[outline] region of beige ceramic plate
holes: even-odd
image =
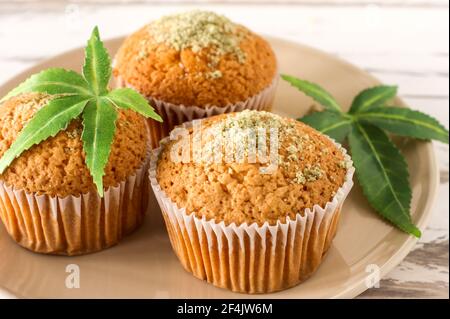
[[[171,248],[156,201],[152,198],[151,213],[144,226],[117,246],[96,254],[78,257],[65,257],[38,255],[21,248],[10,239],[2,225],[0,225],[0,291],[24,297],[83,297],[88,298],[105,297],[164,298],[241,298],[246,296],[220,289],[199,280],[183,270]],[[417,240],[395,229],[383,221],[372,211],[356,184],[345,204],[339,229],[333,245],[318,272],[311,278],[299,286],[277,293],[253,297],[290,298],[322,298],[355,297],[366,289],[366,276],[377,266],[382,277],[403,259]],[[362,89],[378,83],[376,79],[351,65],[314,49],[277,39],[270,40],[278,56],[281,71],[319,83],[332,93],[342,105],[349,105],[353,96]],[[413,194],[411,209],[414,222],[423,230],[431,214],[438,181],[438,171],[431,143],[412,141],[400,141],[410,169]],[[274,110],[278,113],[293,117],[301,116],[313,102],[281,81],[277,94]],[[51,59],[19,75],[0,88],[0,96],[33,73],[48,67],[62,67],[80,70],[83,59],[83,49],[77,49]],[[80,266],[80,289],[66,289],[66,268],[70,263]],[[114,53],[123,39],[107,41],[109,51]]]

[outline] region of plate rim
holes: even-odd
[[[425,203],[423,211],[416,222],[417,227],[425,230],[431,218],[434,206],[436,202],[439,184],[439,165],[435,149],[431,141],[424,142],[426,153],[429,158],[432,165],[429,169],[430,175],[430,183],[429,195]],[[368,78],[377,83],[384,83],[368,72],[342,58],[308,45],[281,37],[262,35],[270,42],[274,41],[288,45],[301,48],[306,49],[315,54],[323,56],[352,70],[359,73],[363,73]],[[22,78],[27,78],[37,70],[40,70],[52,61],[67,55],[73,54],[77,51],[82,50],[83,46],[78,46],[51,56],[28,67],[0,84],[0,89],[11,86],[16,83]],[[383,265],[379,265],[380,269],[380,280],[403,260],[407,256],[418,241],[416,237],[409,235]],[[353,298],[358,296],[365,291],[369,289],[365,284],[364,280],[358,280],[330,298]],[[27,298],[17,293],[11,291],[0,284],[0,293],[12,298]],[[103,40],[106,46],[113,42],[125,40],[126,36],[117,36]],[[400,97],[396,97],[400,104],[406,107],[410,107]],[[251,294],[246,296],[251,299]],[[403,235],[400,231],[398,235]],[[270,293],[267,297],[270,298]]]

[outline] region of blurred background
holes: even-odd
[[[235,21],[239,22],[260,33],[279,37],[316,47],[347,60],[368,71],[386,83],[399,84],[401,96],[411,105],[427,105],[427,111],[435,116],[441,116],[444,110],[448,116],[449,25],[449,0],[281,0],[277,1],[255,0],[228,0],[198,1],[111,0],[52,1],[46,0],[0,0],[0,81],[4,81],[13,74],[46,57],[84,44],[93,26],[98,24],[103,38],[108,38],[128,34],[149,21],[164,14],[196,8],[209,9],[226,15]]]
[[[151,20],[166,14],[195,8],[212,10],[225,15],[261,34],[278,37],[312,46],[342,58],[369,72],[385,83],[399,85],[399,95],[412,107],[435,116],[448,128],[449,122],[449,0],[285,0],[273,1],[243,0],[185,1],[119,0],[45,1],[31,0],[0,0],[0,84],[17,73],[50,56],[84,45],[94,25],[98,25],[104,39],[128,34]],[[448,297],[448,241],[449,183],[448,172],[449,150],[447,144],[433,143],[438,156],[441,173],[440,193],[433,219],[416,247],[405,260],[382,281],[381,288],[368,290],[361,297]]]

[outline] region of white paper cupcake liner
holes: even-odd
[[[152,143],[153,148],[158,147],[158,142],[163,138],[169,135],[170,131],[177,126],[189,121],[227,113],[237,112],[248,109],[251,110],[262,110],[269,111],[271,110],[279,77],[277,72],[270,85],[257,94],[244,101],[226,105],[222,107],[213,105],[204,107],[180,105],[167,102],[147,96],[148,102],[155,108],[157,112],[163,119],[162,123],[149,119]],[[129,84],[119,76],[116,79],[116,86],[134,88]]]
[[[0,181],[0,217],[8,233],[20,245],[35,252],[50,254],[69,255],[77,255],[95,252],[117,244],[122,237],[130,233],[142,224],[147,207],[146,200],[148,193],[147,171],[151,154],[149,145],[148,152],[141,166],[131,175],[116,186],[107,188],[102,199],[98,194],[96,190],[76,196],[69,195],[65,197],[51,196],[28,192],[22,189],[17,189]]]
[[[194,213],[187,214],[185,208],[179,207],[171,200],[161,188],[156,177],[157,160],[163,146],[154,150],[150,165],[149,176],[151,185],[163,214],[172,246],[177,256],[186,270],[193,273],[196,277],[220,287],[243,293],[268,293],[294,286],[308,278],[319,266],[335,235],[342,206],[353,185],[352,179],[354,171],[353,165],[347,171],[344,183],[338,190],[333,198],[323,208],[315,204],[312,209],[307,208],[303,215],[297,214],[295,219],[287,218],[285,223],[280,221],[275,225],[271,225],[267,222],[262,225],[245,223],[238,225],[234,223],[227,225],[222,221],[218,222],[197,217]],[[335,143],[347,160],[352,162],[345,149],[340,144]],[[161,143],[162,146],[169,138],[165,138]],[[185,123],[185,127],[189,127],[191,123]]]

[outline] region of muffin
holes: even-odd
[[[150,155],[149,137],[146,120],[134,112],[120,110],[116,124],[117,128],[103,179],[105,191],[104,196],[100,197],[85,162],[85,156],[81,139],[82,123],[77,119],[72,121],[66,129],[25,151],[0,175],[0,217],[6,229],[12,238],[22,246],[35,252],[50,254],[73,255],[95,252],[117,244],[122,237],[136,229],[142,222],[146,207],[145,200],[148,194],[148,184],[145,177]],[[0,158],[5,153],[25,125],[41,107],[45,106],[52,97],[44,94],[30,93],[14,97],[4,102],[0,107]]]
[[[246,110],[242,112],[216,116],[201,121],[201,135],[196,121],[182,125],[186,132],[183,140],[166,138],[154,152],[150,166],[150,180],[163,214],[172,246],[184,268],[199,278],[220,287],[243,293],[268,293],[294,286],[308,278],[319,266],[331,244],[336,232],[342,205],[353,184],[352,177],[354,170],[350,158],[339,144],[305,124],[267,112]],[[264,161],[259,152],[265,147],[258,146],[257,160],[251,159],[251,140],[259,129],[265,129],[257,137],[267,135],[266,146],[274,162]],[[233,161],[228,156],[215,157],[221,149],[224,155],[229,145],[235,145],[232,152],[235,156]],[[189,146],[190,159],[176,157],[186,151],[179,145]],[[202,151],[201,157],[194,157],[200,146]],[[277,145],[274,141],[269,135],[277,136]],[[244,160],[238,156],[240,151],[244,153]],[[208,152],[218,146],[212,153],[213,159]],[[276,164],[269,170],[270,164]]]
[[[199,10],[164,17],[145,26],[127,38],[120,48],[115,59],[114,73],[118,87],[131,87],[146,96],[164,120],[162,124],[151,120],[152,141],[154,146],[176,126],[185,122],[214,115],[249,109],[270,110],[273,101],[277,79],[277,65],[275,55],[268,42],[243,26],[235,24],[223,16]]]

